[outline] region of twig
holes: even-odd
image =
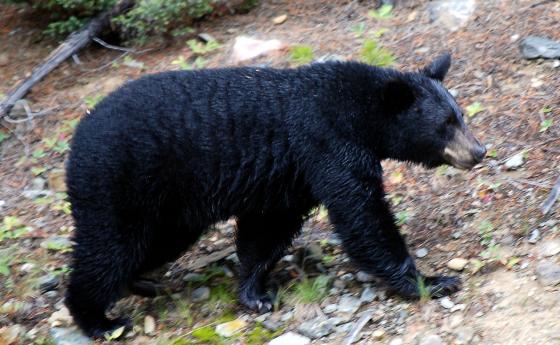
[[[560,177],[559,177],[546,200],[543,204],[541,209],[543,214],[544,215],[548,214],[550,211],[552,207],[560,195]]]
[[[374,313],[372,310],[371,310],[364,312],[364,313],[357,322],[353,329],[351,331],[347,338],[340,344],[342,345],[351,345],[357,338],[361,330],[362,330],[372,317]]]
[[[98,37],[94,37],[92,40],[104,47],[108,49],[110,49],[124,52],[131,53],[136,53],[136,50],[128,48],[126,48],[114,45],[107,43],[99,38]]]

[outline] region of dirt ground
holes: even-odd
[[[455,59],[445,83],[465,109],[479,102],[482,110],[467,119],[470,129],[489,147],[487,160],[469,173],[447,168],[429,170],[396,162],[385,162],[386,190],[412,253],[428,252],[415,260],[424,273],[460,274],[465,286],[447,301],[407,301],[386,293],[382,284],[362,280],[336,243],[322,209],[308,221],[302,235],[274,273],[282,294],[277,311],[260,319],[235,303],[235,259],[230,256],[233,223],[223,224],[208,233],[198,246],[166,270],[163,279],[173,293],[152,300],[133,297],[121,301],[115,312],[133,315],[136,327],[121,343],[140,344],[261,344],[291,330],[298,332],[303,322],[324,317],[330,305],[341,305],[340,296],[359,296],[367,287],[376,291],[376,297],[349,314],[330,313],[340,319],[327,335],[313,339],[311,344],[341,344],[364,311],[372,311],[374,316],[361,331],[359,344],[480,344],[489,345],[560,344],[560,293],[539,265],[548,264],[560,271],[559,204],[544,217],[540,208],[560,174],[560,73],[558,60],[524,60],[518,46],[525,36],[534,35],[560,40],[560,1],[499,0],[477,1],[477,8],[464,27],[452,31],[430,18],[429,1],[404,1],[392,11],[392,18],[380,20],[367,15],[375,6],[369,1],[314,1],[264,0],[247,14],[216,18],[195,25],[196,32],[209,34],[222,44],[218,50],[205,54],[205,67],[235,66],[232,56],[235,37],[244,35],[260,39],[279,39],[287,48],[242,64],[290,67],[290,46],[301,44],[312,46],[315,59],[333,57],[359,60],[364,40],[388,29],[376,40],[396,56],[395,68],[417,69],[441,52],[450,51]],[[17,108],[8,120],[0,121],[0,258],[0,344],[53,344],[53,329],[72,327],[62,303],[73,225],[64,192],[64,162],[75,123],[95,101],[128,80],[153,72],[180,69],[180,57],[189,62],[195,58],[184,37],[152,40],[145,51],[121,56],[120,52],[94,45],[78,54],[80,65],[70,59],[35,87],[26,99],[33,112],[43,112],[31,120],[16,121],[26,117],[23,109]],[[54,48],[58,42],[41,38],[41,19],[15,5],[0,4],[0,93],[5,94]],[[301,281],[319,276],[330,276],[329,291],[324,299],[310,303],[294,297]],[[244,319],[248,324],[233,337],[219,337],[213,326],[234,319]],[[466,269],[453,273],[447,266],[454,257],[469,260]],[[210,296],[200,302],[193,299],[195,289],[210,288]],[[523,157],[521,166],[508,171],[507,161],[519,154]],[[287,20],[277,25],[272,19],[285,13]],[[198,272],[198,279],[190,281],[186,275]],[[310,256],[304,265],[296,259]]]

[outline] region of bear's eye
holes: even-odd
[[[446,124],[449,125],[454,125],[457,121],[457,119],[455,115],[453,114],[449,116],[448,116],[446,120]]]

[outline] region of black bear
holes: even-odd
[[[68,164],[67,183],[75,225],[73,260],[66,299],[68,307],[76,322],[88,335],[98,336],[128,323],[126,319],[110,320],[105,314],[109,306],[129,291],[150,291],[140,275],[177,258],[213,223],[235,217],[237,221],[236,247],[240,263],[239,301],[248,307],[262,312],[272,309],[265,285],[267,275],[298,233],[310,210],[323,203],[347,253],[360,269],[384,279],[393,290],[404,296],[418,297],[418,278],[422,277],[432,296],[442,296],[458,291],[461,282],[455,277],[424,277],[418,271],[396,226],[383,190],[381,160],[388,158],[413,162],[432,167],[447,163],[467,170],[482,160],[486,151],[466,127],[461,109],[441,83],[451,63],[447,53],[417,72],[403,72],[351,62],[321,63],[295,69],[276,69],[249,67],[167,72],[143,77],[122,87],[108,96],[83,118],[75,132]]]

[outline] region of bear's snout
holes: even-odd
[[[446,162],[457,168],[469,170],[482,161],[486,155],[486,147],[476,139],[472,133],[466,128],[456,129],[453,137],[444,149],[443,156]]]

